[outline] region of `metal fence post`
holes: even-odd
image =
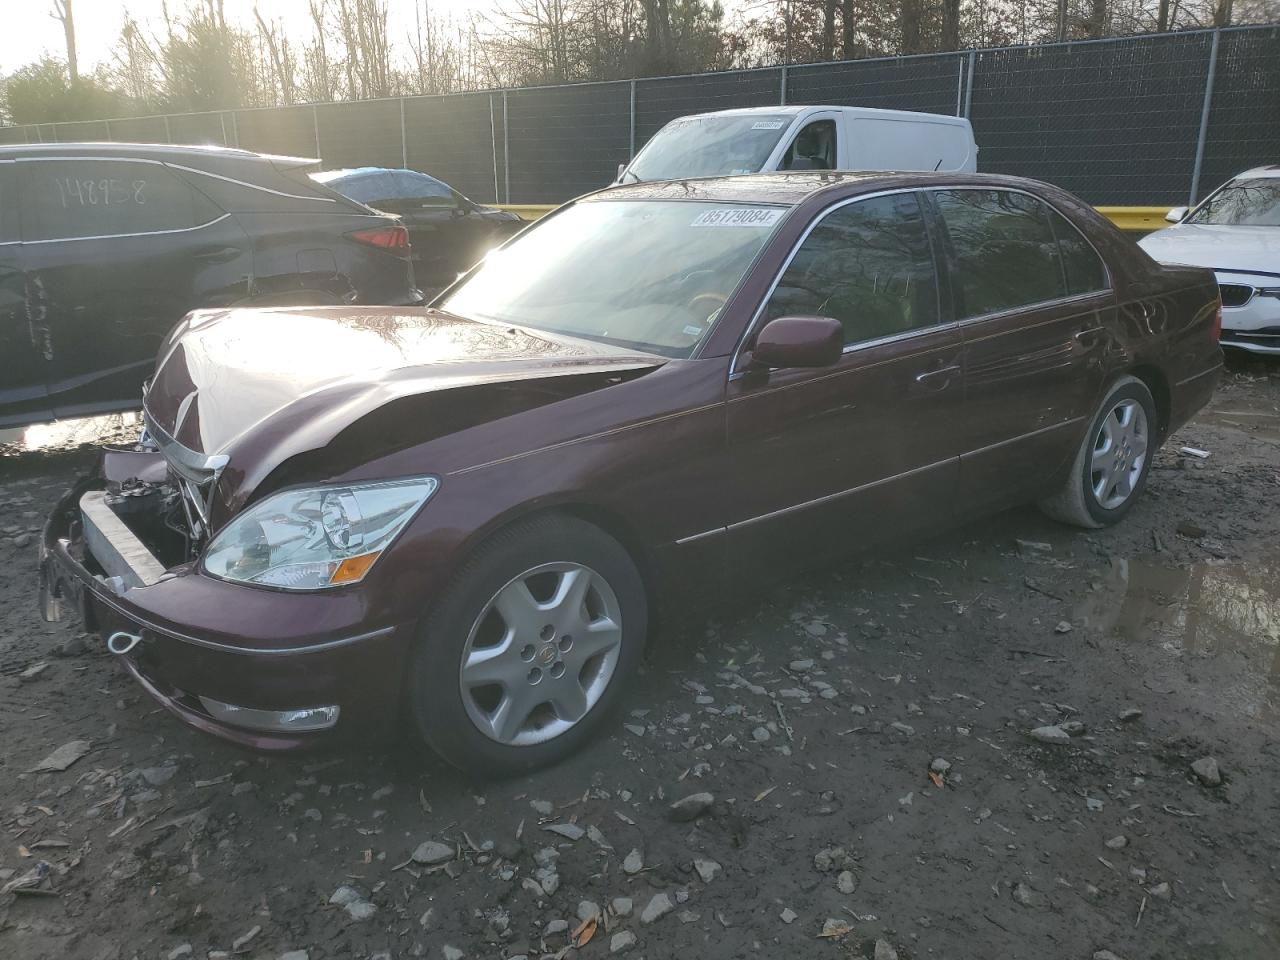
[[[494,197],[494,203],[501,202],[500,198],[498,180],[498,168],[494,101],[492,92],[490,91],[489,98],[491,129],[491,151],[493,163]]]
[[[407,141],[405,113],[406,115],[405,97],[399,97],[400,119],[400,130],[402,142],[402,168],[407,169]]]
[[[164,125],[166,133],[166,141],[169,143],[173,143],[170,124],[170,119],[168,115],[164,115]]]
[[[633,78],[630,82],[630,121],[629,144],[629,160],[635,157],[636,125],[636,111],[637,81]]]
[[[504,182],[504,197],[507,204],[511,204],[510,191],[509,135],[508,112],[508,98],[507,91],[505,88],[502,92],[503,118],[503,160]]]
[[[104,125],[106,132],[106,138],[108,141],[112,141],[112,137],[109,118],[104,120]]]
[[[1194,206],[1197,201],[1204,157],[1208,124],[1211,110],[1212,93],[1215,77],[1220,35],[1221,30],[1215,29],[1213,33],[1202,108],[1196,152],[1189,197],[1189,205]]]
[[[316,155],[317,159],[323,160],[320,140],[318,116],[318,107],[312,103],[313,121],[313,127]]]
[[[785,106],[787,101],[787,92],[788,66],[784,63],[780,69],[780,105]]]
[[[971,111],[973,82],[976,63],[976,56],[975,51],[971,49],[968,53],[968,63],[963,114],[966,119],[970,118]]]
[[[958,117],[962,116],[963,104],[963,94],[965,65],[966,61],[964,57],[957,57],[957,86],[955,115]]]
[[[220,112],[219,117],[222,135],[222,142],[223,146],[230,146],[227,135],[226,122],[225,124],[226,112]]]

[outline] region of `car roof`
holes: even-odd
[[[805,172],[775,172],[744,175],[633,183],[609,187],[580,199],[587,201],[636,199],[755,203],[794,206],[812,197],[827,193],[858,194],[887,189],[903,189],[968,185],[1020,189],[1030,187],[1043,191],[1045,185],[1024,178],[987,174],[948,174],[928,172],[868,171],[809,171]]]
[[[804,112],[818,110],[835,112],[864,114],[870,117],[901,118],[914,118],[924,122],[937,122],[944,121],[960,125],[967,124],[968,120],[962,117],[916,111],[876,108],[845,104],[789,104],[785,105],[731,108],[686,115],[674,119],[684,120],[695,118],[726,116],[794,116]]]
[[[0,146],[0,158],[15,159],[26,157],[93,157],[136,158],[190,163],[213,159],[270,162],[279,166],[299,166],[316,164],[321,161],[310,158],[264,154],[236,148],[212,145],[185,145],[141,143],[90,142],[26,144]]]
[[[1231,179],[1234,181],[1253,179],[1265,179],[1280,178],[1280,164],[1271,164],[1250,169],[1238,174]]]

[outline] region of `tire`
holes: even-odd
[[[463,567],[424,620],[411,660],[408,693],[412,716],[421,738],[445,760],[468,773],[489,777],[514,776],[561,760],[580,749],[601,725],[642,658],[648,619],[646,588],[634,562],[619,542],[588,522],[565,516],[545,516],[518,523],[494,535]]]
[[[1071,471],[1058,491],[1039,502],[1040,509],[1050,517],[1071,525],[1094,529],[1115,524],[1128,513],[1144,488],[1158,440],[1158,421],[1154,401],[1148,387],[1136,377],[1125,375],[1110,388],[1095,414],[1075,456]]]

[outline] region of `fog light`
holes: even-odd
[[[199,696],[199,701],[213,718],[227,724],[258,731],[294,733],[315,732],[333,727],[337,722],[340,710],[337,705],[283,710],[265,710],[238,706]]]

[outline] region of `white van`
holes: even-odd
[[[967,118],[916,112],[855,107],[790,105],[786,106],[734,109],[680,117],[663,126],[628,164],[620,165],[617,182],[666,180],[784,170],[922,170],[946,172],[975,172],[978,149]]]

